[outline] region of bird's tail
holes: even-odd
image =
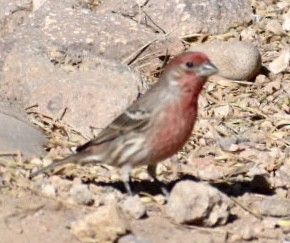
[[[38,175],[43,173],[47,173],[51,172],[54,168],[70,163],[77,163],[82,164],[94,161],[99,162],[100,162],[100,160],[96,158],[89,160],[88,161],[89,154],[79,153],[78,154],[74,154],[67,157],[63,159],[55,161],[49,165],[40,169],[33,173],[29,176],[30,179]]]

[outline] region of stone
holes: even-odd
[[[284,31],[288,31],[289,33],[290,29],[290,7],[288,11],[284,16],[284,21],[282,26],[284,30]]]
[[[92,192],[89,189],[88,185],[82,184],[73,184],[69,192],[70,197],[78,204],[83,205],[92,205],[94,202],[94,196]]]
[[[46,140],[43,134],[31,124],[27,117],[25,113],[17,108],[6,105],[0,105],[0,147],[1,152],[6,153],[14,153],[18,152],[23,155],[23,158],[26,159],[42,155],[44,151],[42,146],[45,144]]]
[[[228,79],[239,80],[251,80],[259,73],[261,66],[261,56],[259,51],[256,47],[251,44],[247,42],[241,41],[221,41],[218,40],[192,46],[190,49],[192,51],[199,51],[205,53],[210,59],[219,69],[219,75]]]
[[[23,48],[15,47],[10,53],[5,60],[2,84],[0,94],[24,107],[28,107],[38,104],[34,111],[58,120],[65,111],[62,120],[73,127],[78,131],[88,136],[92,137],[90,127],[103,128],[111,122],[114,118],[125,110],[136,98],[142,88],[142,81],[140,76],[125,65],[93,57],[92,58],[84,56],[86,51],[86,46],[79,45],[79,53],[76,49],[72,55],[69,51],[77,47],[72,47],[68,50],[57,46],[53,49],[48,47],[34,48]],[[77,68],[75,66],[76,62],[81,67]],[[62,61],[62,56],[67,59]],[[55,66],[53,63],[59,63]]]
[[[276,74],[280,73],[284,71],[289,67],[290,57],[290,47],[287,47],[283,49],[277,58],[272,61],[269,65],[268,68],[272,73]]]
[[[123,211],[131,217],[135,219],[139,219],[143,217],[146,213],[146,208],[142,202],[141,201],[140,197],[137,195],[133,196],[130,196],[125,199],[120,205]]]
[[[126,234],[128,235],[122,236],[119,240],[118,238],[118,243],[151,243],[151,241],[150,240],[140,236],[131,234]]]
[[[2,6],[0,10],[0,33],[1,37],[7,35],[14,32],[16,30],[18,30],[19,26],[21,26],[28,17],[29,14],[31,10],[31,0],[12,0],[7,2],[6,0],[0,0],[0,5]]]
[[[290,200],[284,198],[274,197],[266,197],[261,201],[255,204],[254,207],[255,208],[259,211],[259,213],[265,216],[280,217],[289,217],[290,215]]]
[[[231,204],[227,198],[223,195],[216,189],[208,185],[187,180],[179,182],[175,185],[170,194],[166,208],[166,213],[174,220],[179,223],[186,224],[190,224],[202,226],[209,226],[224,225],[228,220],[230,213],[229,211]]]
[[[207,33],[216,34],[226,32],[231,27],[249,22],[253,19],[253,15],[250,1],[246,0],[233,0],[229,1],[225,0],[200,0],[196,1],[182,0],[168,1],[164,0],[156,1],[150,0],[145,3],[138,4],[135,0],[123,0],[116,4],[114,0],[106,0],[96,10],[107,13],[112,11],[118,15],[126,16],[129,19],[133,19],[148,27],[156,32],[163,33],[169,33],[172,31],[174,35],[178,36],[191,35],[195,33]]]
[[[53,185],[49,184],[44,184],[43,186],[42,184],[41,191],[45,196],[52,197],[56,197],[56,193],[57,191],[55,187]]]
[[[123,213],[117,205],[111,204],[113,205],[104,206],[97,208],[95,212],[87,214],[82,218],[80,218],[77,222],[73,223],[71,229],[76,238],[82,242],[115,242],[120,236],[124,235],[129,231],[130,227],[125,218]]]

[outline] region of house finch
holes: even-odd
[[[211,63],[207,56],[199,52],[186,52],[177,56],[167,65],[158,82],[146,93],[142,96],[123,113],[119,116],[94,139],[77,148],[77,153],[58,161],[31,174],[31,178],[41,173],[49,171],[55,167],[69,163],[76,163],[99,162],[119,167],[122,169],[122,179],[125,184],[127,191],[130,192],[129,181],[130,170],[133,166],[148,165],[148,173],[155,179],[155,170],[157,163],[168,158],[177,152],[185,143],[190,136],[194,124],[197,116],[197,105],[198,97],[208,77],[217,72],[217,68]]]

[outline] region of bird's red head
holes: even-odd
[[[204,54],[200,52],[186,52],[180,55],[179,55],[172,59],[172,61],[168,64],[167,68],[172,70],[172,67],[182,73],[193,73],[193,72],[197,75],[201,77],[207,77],[217,72],[218,70],[210,61],[208,57]]]

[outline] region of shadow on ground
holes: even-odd
[[[241,196],[246,193],[254,193],[266,195],[273,195],[274,191],[268,181],[264,176],[260,175],[255,175],[251,180],[247,181],[237,181],[209,182],[210,185],[216,188],[226,195],[231,196]],[[135,194],[146,193],[152,195],[152,196],[164,193],[164,190],[169,193],[176,184],[181,181],[186,180],[190,180],[196,182],[202,181],[198,178],[188,174],[183,174],[179,179],[168,182],[164,182],[156,180],[154,181],[145,180],[141,181],[130,181],[130,187],[134,195]],[[122,181],[110,182],[98,182],[88,181],[84,183],[93,183],[99,186],[112,187],[122,192],[123,194],[127,192],[124,185]]]

